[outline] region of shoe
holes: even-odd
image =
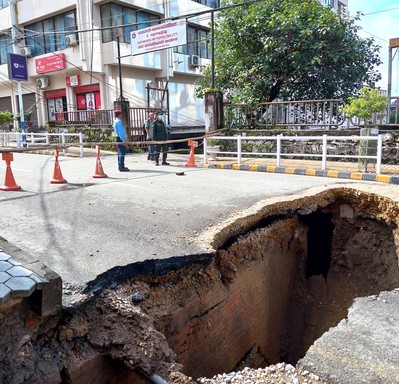
[[[159,166],[159,162],[157,160],[155,163],[156,166]]]
[[[129,168],[125,167],[121,168],[119,168],[119,171],[122,172],[128,172],[129,170]]]
[[[165,161],[164,162],[163,160],[162,165],[169,165],[171,164]]]

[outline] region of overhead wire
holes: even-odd
[[[190,18],[197,17],[197,21],[209,20],[209,17],[202,16],[200,19],[198,16],[204,15],[221,9],[251,4],[259,2],[263,0],[253,0],[242,3],[232,5],[225,7],[221,7],[216,10],[199,8],[202,11],[194,12],[190,12],[190,14],[178,16],[150,21],[139,22],[130,24],[107,27],[103,27],[94,29],[92,23],[91,24],[89,30],[76,30],[76,33],[81,34],[85,32],[91,32],[91,52],[93,55],[94,43],[94,31],[100,31],[107,29],[121,28],[125,26],[138,26],[141,24],[155,22],[159,23],[161,21],[173,20],[186,18],[186,20]],[[93,60],[91,60],[91,64],[90,71],[85,71],[66,59],[66,62],[76,69],[84,73],[89,74],[90,79],[95,79],[107,86],[117,94],[117,87],[112,85],[104,80],[93,75],[93,67],[92,69]],[[47,34],[46,32],[39,32],[30,30],[27,28],[22,28],[21,31],[24,39],[34,38],[34,36],[27,36],[27,32],[38,34],[43,36]],[[74,33],[70,29],[66,31],[53,31],[48,33],[57,34]],[[126,91],[126,94],[141,101],[146,101],[143,99]],[[145,8],[138,9],[147,11],[152,9]],[[200,120],[194,119],[190,120],[200,122]],[[202,39],[193,42],[193,43],[204,40]],[[40,95],[34,90],[35,95]],[[56,53],[53,52],[54,55],[61,55]],[[1,75],[7,78],[2,72]],[[176,0],[172,0],[170,3],[174,2]],[[178,113],[175,115],[178,117]],[[43,43],[44,48],[46,48]],[[186,120],[187,116],[185,116]],[[93,7],[93,0],[92,5]]]

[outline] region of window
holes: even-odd
[[[28,36],[25,44],[31,48],[32,55],[38,55],[63,49],[67,47],[65,39],[65,35],[76,34],[77,29],[75,12],[74,11],[63,14],[32,24],[25,26],[25,34]]]
[[[347,12],[347,10],[345,4],[344,4],[339,1],[338,4],[338,12],[341,13],[346,14]]]
[[[48,115],[49,122],[50,121],[60,121],[64,120],[68,117],[66,113],[67,109],[67,101],[66,96],[62,96],[60,97],[47,99]]]
[[[210,35],[210,31],[190,26],[188,26],[187,31],[187,44],[180,46],[174,48],[174,52],[191,55],[197,55],[203,58],[211,58]]]
[[[13,52],[13,48],[11,35],[11,31],[10,30],[9,34],[0,34],[0,64],[2,64],[7,63],[8,59],[8,53],[12,53]]]
[[[220,6],[220,0],[193,0],[196,2],[207,6],[213,8],[219,8]]]
[[[322,4],[326,5],[332,8],[334,8],[334,4],[335,0],[322,0]]]
[[[0,0],[0,9],[7,8],[5,7],[9,6],[9,0]]]
[[[108,3],[101,6],[101,16],[103,32],[102,33],[102,39],[104,43],[117,40],[118,36],[122,42],[130,43],[130,32],[139,29],[146,28],[155,24],[159,17],[155,15],[142,11],[140,11],[114,3]]]

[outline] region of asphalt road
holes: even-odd
[[[128,155],[125,161],[131,172],[118,173],[116,155],[104,156],[100,159],[108,178],[94,179],[95,161],[93,157],[76,158],[60,156],[59,162],[63,177],[67,180],[67,184],[50,184],[54,169],[54,157],[45,155],[15,154],[11,167],[16,183],[23,188],[18,191],[0,191],[0,236],[27,252],[58,273],[66,284],[83,285],[113,267],[126,265],[139,261],[199,254],[204,251],[189,239],[238,211],[249,207],[260,200],[277,195],[291,195],[315,186],[348,182],[336,179],[293,175],[184,167],[188,156],[170,154],[169,159],[171,166],[157,166],[147,160],[145,154]],[[0,184],[4,185],[6,164],[0,162]],[[185,172],[184,176],[178,176],[175,172]]]

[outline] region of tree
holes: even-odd
[[[11,123],[13,120],[13,114],[11,112],[7,111],[0,111],[0,126],[6,123]]]
[[[348,97],[348,104],[343,107],[342,110],[347,117],[358,117],[365,120],[365,127],[369,121],[375,113],[383,112],[388,106],[389,100],[387,96],[381,95],[377,89],[372,89],[363,87],[365,88],[360,89],[358,97]]]
[[[363,39],[357,35],[359,28],[354,22],[360,17],[349,18],[337,14],[315,0],[267,0],[242,7],[232,7],[219,12],[215,28],[215,86],[222,91],[233,102],[257,102],[272,101],[277,98],[286,99],[347,98],[362,87],[366,83],[372,86],[382,77],[374,68],[380,64],[379,47],[375,45],[373,39]],[[243,0],[226,0],[223,5],[238,4]],[[198,96],[205,88],[206,78],[199,86]]]

